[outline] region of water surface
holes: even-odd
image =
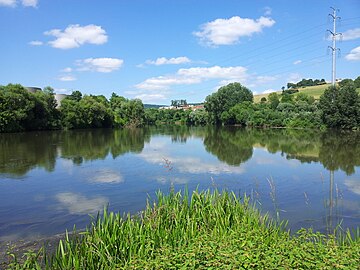
[[[228,189],[240,195],[247,194],[261,211],[270,213],[271,217],[289,220],[289,228],[294,231],[302,227],[310,227],[324,232],[333,230],[340,222],[342,228],[354,228],[360,225],[360,132],[351,132],[241,129],[236,127],[215,128],[211,127],[193,128],[175,126],[126,130],[116,130],[108,129],[0,134],[0,241],[40,238],[71,230],[74,224],[80,229],[88,225],[91,217],[108,205],[110,210],[135,213],[143,209],[148,198],[155,198],[155,193],[158,189],[168,192],[173,185],[176,191],[187,187],[191,190],[213,188]]]

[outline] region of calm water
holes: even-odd
[[[248,130],[237,128],[208,128],[162,127],[133,130],[95,130],[40,132],[17,134],[0,134],[0,241],[36,238],[64,232],[67,227],[70,231],[75,223],[80,229],[89,224],[90,217],[103,209],[104,205],[109,205],[110,210],[135,213],[143,209],[148,197],[154,198],[156,190],[169,191],[172,184],[178,191],[186,186],[190,189],[226,188],[240,194],[246,193],[263,212],[269,212],[272,217],[289,220],[289,228],[296,230],[302,227],[311,227],[324,232],[333,228],[342,221],[342,228],[353,228],[360,225],[360,132],[327,132],[284,130]]]

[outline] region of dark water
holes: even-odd
[[[246,193],[263,212],[269,212],[272,217],[289,220],[289,228],[296,230],[302,227],[310,227],[325,232],[334,228],[340,223],[342,228],[354,228],[360,225],[360,132],[329,132],[286,130],[247,130],[239,128],[190,128],[177,126],[173,127],[147,128],[134,130],[94,130],[39,132],[16,134],[0,134],[0,241],[38,238],[64,232],[66,228],[72,230],[74,224],[80,229],[89,224],[90,218],[108,204],[110,210],[135,213],[144,208],[148,197],[154,198],[157,190],[169,191],[172,184],[178,191],[186,186],[190,189],[226,188],[240,194]]]

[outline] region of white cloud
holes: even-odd
[[[119,69],[123,64],[124,61],[122,59],[114,58],[89,58],[82,60],[78,60],[75,64],[79,66],[78,70],[81,71],[94,71],[98,72],[107,73],[112,72]]]
[[[187,63],[190,63],[191,61],[188,57],[182,56],[183,57],[169,58],[169,59],[165,57],[161,57],[156,59],[157,60],[146,60],[145,64],[152,65],[164,65],[171,64],[175,65]]]
[[[157,94],[153,93],[147,94],[146,93],[136,94],[135,98],[140,99],[144,102],[151,102],[163,100],[166,100],[167,96],[166,98],[165,94]]]
[[[4,6],[15,7],[16,5],[16,0],[0,0],[0,6]]]
[[[43,45],[43,42],[41,41],[31,41],[30,40],[29,45],[35,46],[39,46]]]
[[[16,7],[18,2],[20,1],[16,0],[0,0],[0,6]],[[21,0],[22,5],[25,7],[37,7],[38,1],[39,0]]]
[[[134,86],[138,89],[149,90],[164,90],[169,89],[170,86],[175,85],[184,85],[200,83],[201,81],[200,79],[196,78],[190,78],[174,76],[157,76],[159,77],[154,77],[147,79],[143,82]]]
[[[242,18],[238,16],[235,16],[229,19],[217,19],[211,22],[209,22],[201,26],[201,31],[192,33],[197,37],[198,37],[203,44],[210,46],[225,45],[229,45],[237,43],[241,37],[250,37],[255,33],[259,33],[266,27],[270,27],[274,25],[275,21],[270,18],[261,16],[260,18],[255,20],[247,18]]]
[[[298,64],[302,63],[302,60],[297,60],[293,62],[294,65],[298,65]]]
[[[76,79],[74,76],[70,75],[66,75],[64,76],[60,76],[58,79],[58,80],[63,81],[75,81]]]
[[[357,39],[360,38],[360,28],[354,28],[356,29],[351,29],[346,31],[343,33],[342,34],[342,40],[346,41],[351,40]]]
[[[360,61],[360,46],[358,47],[357,47],[351,50],[351,52],[345,56],[346,59],[350,61]]]
[[[248,76],[246,72],[248,70],[242,66],[230,67],[226,67],[215,66],[211,67],[196,67],[185,69],[179,69],[176,74],[172,75],[155,77],[150,78],[141,83],[134,86],[139,89],[148,90],[164,90],[168,89],[173,85],[182,85],[197,84],[209,79],[219,79],[239,81],[245,81]]]
[[[272,13],[272,9],[269,7],[265,7],[264,10],[264,15],[266,16],[270,16]]]
[[[57,39],[49,42],[52,47],[62,49],[67,49],[76,48],[87,43],[92,44],[100,45],[106,43],[108,39],[106,32],[101,26],[93,25],[93,24],[85,26],[81,26],[78,24],[73,25],[69,25],[63,32],[59,29],[55,29],[47,31],[43,34],[53,36]]]
[[[71,67],[67,67],[63,69],[60,71],[66,73],[72,72],[72,68]]]
[[[39,0],[22,0],[22,5],[26,7],[37,7],[38,1]]]
[[[86,197],[79,194],[68,192],[63,192],[65,193],[60,193],[56,195],[56,198],[60,204],[60,208],[66,209],[68,210],[70,214],[93,214],[97,212],[101,212],[106,205],[107,205],[109,200],[104,197],[96,197],[91,199]]]

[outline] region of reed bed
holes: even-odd
[[[310,230],[301,230],[294,235],[285,229],[285,224],[271,220],[267,215],[262,215],[250,204],[247,197],[241,198],[229,191],[194,191],[190,196],[187,190],[180,192],[171,192],[167,195],[159,191],[155,202],[148,202],[145,210],[136,216],[122,215],[106,211],[93,222],[85,232],[69,235],[60,241],[56,253],[48,256],[44,250],[37,253],[28,253],[25,263],[18,263],[15,257],[8,269],[150,269],[360,269],[360,234],[359,230],[351,234],[347,231],[340,236],[315,233]]]

